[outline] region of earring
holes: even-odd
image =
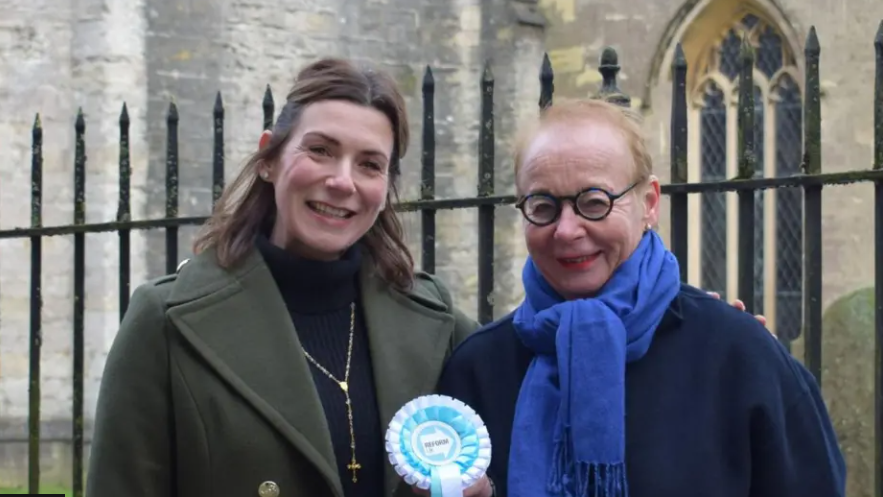
[[[260,176],[263,180],[267,180],[269,176],[269,173],[265,170],[264,170],[260,172]]]
[[[644,231],[646,232],[652,230],[652,226],[648,223],[647,225],[646,223],[645,229]]]

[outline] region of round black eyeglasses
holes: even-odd
[[[514,206],[520,210],[527,221],[538,226],[545,226],[555,223],[561,215],[564,202],[569,201],[573,204],[575,212],[580,216],[591,221],[600,221],[607,217],[612,210],[614,202],[625,195],[638,184],[634,183],[620,193],[614,194],[603,189],[595,187],[589,188],[571,196],[556,196],[546,193],[534,193],[521,197]]]

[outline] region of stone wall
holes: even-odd
[[[0,4],[0,218],[0,229],[27,226],[30,222],[30,162],[31,128],[38,111],[43,129],[43,225],[69,224],[73,219],[73,171],[74,121],[81,107],[86,121],[86,222],[111,221],[116,215],[117,192],[118,132],[117,122],[123,101],[128,103],[131,123],[133,216],[143,217],[141,204],[147,149],[145,134],[146,89],[143,3],[136,1],[123,3],[100,0],[83,0],[74,11],[69,4],[41,1]],[[73,246],[71,237],[44,238],[41,286],[43,298],[42,325],[41,414],[44,443],[44,472],[47,478],[60,477],[65,444],[53,442],[71,437],[72,382]],[[0,438],[6,441],[0,454],[0,484],[22,480],[28,406],[30,241],[16,238],[0,242]],[[91,417],[106,352],[119,324],[116,234],[98,234],[86,236],[85,361],[85,406],[87,417]],[[132,235],[132,280],[144,281],[144,245],[139,235]]]

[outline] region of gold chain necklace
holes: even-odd
[[[353,344],[355,315],[355,301],[351,305],[351,315],[349,337],[345,373],[343,381],[338,380],[326,369],[322,366],[304,349],[303,351],[305,356],[315,367],[338,385],[345,394],[348,417],[351,445],[351,461],[346,467],[353,472],[352,482],[357,483],[357,470],[361,469],[361,465],[357,462],[355,453],[356,447],[354,433],[352,409],[352,405],[348,391],[348,384]]]

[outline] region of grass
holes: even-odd
[[[49,494],[50,495],[54,494],[56,495],[60,494],[69,497],[73,495],[71,490],[66,488],[48,485],[41,485],[40,490],[41,495]],[[0,487],[0,495],[27,495],[27,487],[22,488],[16,487],[17,488]]]

